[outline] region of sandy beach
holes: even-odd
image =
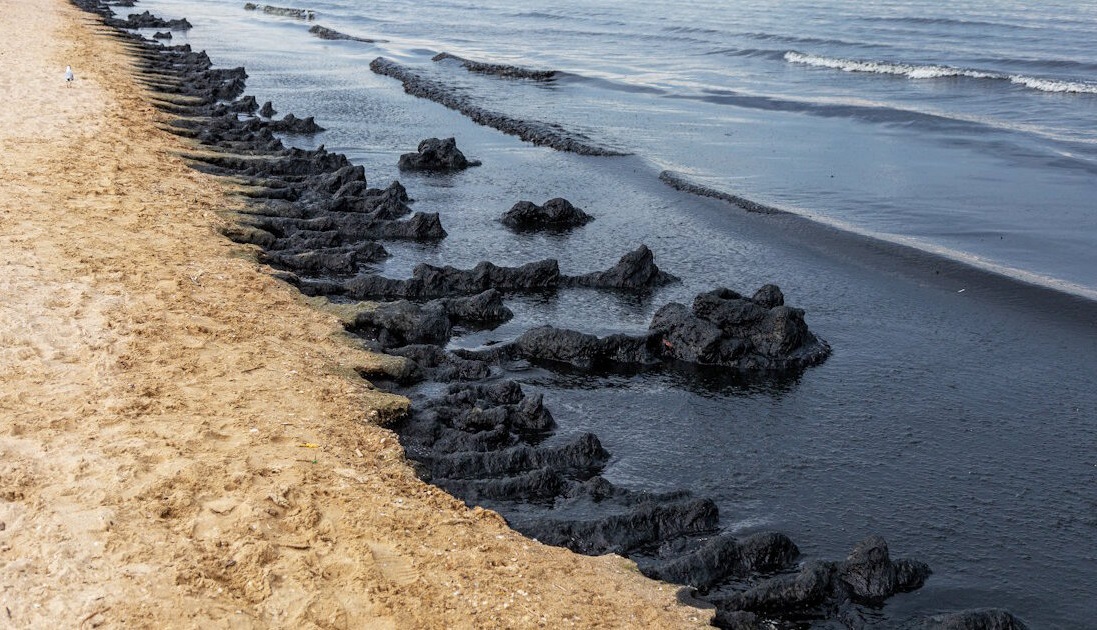
[[[218,232],[239,202],[225,182],[191,171],[177,155],[188,147],[158,127],[165,122],[136,83],[121,44],[64,0],[28,0],[7,5],[0,18],[0,220],[0,618],[1,627],[284,627],[301,628],[686,627],[706,625],[708,612],[676,604],[674,587],[646,579],[620,556],[584,557],[522,538],[492,512],[471,508],[417,479],[385,421],[400,413],[407,400],[376,391],[356,375],[382,359],[355,348],[335,314],[309,303],[255,262],[253,251],[231,243]],[[66,85],[64,66],[71,65],[76,79]]]

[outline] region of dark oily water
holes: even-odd
[[[416,63],[498,106],[569,124],[567,101],[600,99],[607,89],[564,79],[548,86],[500,86],[448,66],[430,66],[429,55],[465,42],[456,53],[549,68],[578,66],[545,52],[522,54],[529,37],[506,37],[502,19],[443,32],[432,20],[475,10],[451,5],[404,20],[399,3],[371,15],[348,4],[317,3],[317,22],[358,36],[391,39],[390,46],[318,40],[297,20],[245,13],[235,2],[141,2],[165,18],[187,16],[196,28],[173,41],[207,49],[218,66],[247,65],[249,93],[285,112],[314,116],[328,131],[312,138],[290,138],[299,147],[322,143],[364,165],[372,184],[383,186],[398,175],[395,160],[425,137],[455,135],[466,154],[484,161],[484,166],[451,176],[399,175],[421,212],[439,211],[449,236],[437,245],[387,245],[394,257],[379,267],[389,277],[405,277],[417,261],[468,267],[483,259],[512,265],[554,256],[567,274],[603,269],[642,242],[652,248],[661,267],[684,280],[641,298],[570,289],[551,297],[509,299],[516,318],[495,331],[471,333],[454,341],[459,348],[509,340],[535,324],[548,323],[599,334],[643,331],[657,306],[723,285],[745,292],[775,281],[835,353],[794,380],[747,382],[675,371],[601,376],[533,369],[517,375],[533,391],[543,391],[565,437],[583,431],[594,431],[613,455],[605,475],[622,486],[663,491],[684,488],[718,501],[723,527],[738,533],[772,528],[789,533],[808,558],[837,558],[870,532],[887,538],[895,555],[922,558],[936,571],[922,590],[891,599],[880,613],[885,623],[927,613],[981,606],[1008,607],[1036,627],[1086,627],[1095,615],[1097,482],[1097,328],[1093,305],[957,266],[944,259],[874,242],[788,216],[746,215],[725,204],[672,191],[654,177],[665,165],[706,175],[705,164],[723,164],[701,147],[696,165],[642,151],[644,130],[695,113],[685,97],[641,103],[640,81],[614,92],[634,95],[595,117],[573,118],[573,128],[637,152],[629,158],[586,158],[537,148],[475,125],[442,106],[405,96],[397,82],[368,72],[368,62],[381,54]],[[784,179],[768,166],[727,189],[782,202],[783,187],[800,189],[795,205],[824,212],[830,195],[852,199],[823,181],[813,190],[805,171],[823,173],[801,149],[796,133],[834,134],[830,146],[858,138],[918,161],[905,125],[746,107],[734,132],[757,138],[735,162],[783,162]],[[927,32],[944,33],[927,51],[961,39],[949,21],[937,30],[914,18],[851,20],[848,49],[820,50],[843,59],[875,59],[879,52],[864,44],[872,33],[906,56]],[[1003,153],[992,159],[983,134],[972,132],[965,148],[928,138],[925,153],[942,173],[973,168],[961,155],[1008,162],[1007,173],[1027,172],[1052,141],[1023,136],[1000,138]],[[519,198],[538,202],[563,195],[597,219],[568,235],[514,235],[495,220]],[[985,190],[948,217],[918,212],[928,232],[955,233],[960,219],[983,226]],[[599,14],[597,6],[537,20],[588,24],[612,35],[645,25]],[[673,154],[694,155],[692,138],[713,138],[724,131],[700,126],[665,145]],[[1085,192],[1070,168],[1042,171],[1050,183],[1070,182],[1065,198],[1077,201]],[[1061,41],[1016,50],[1030,66],[1042,57],[1066,58]],[[1038,233],[1063,217],[1046,204],[1047,225],[1038,225],[1033,257],[1060,251]],[[898,77],[806,66],[795,71],[834,72],[833,82]],[[505,96],[512,90],[556,100],[552,112]],[[936,196],[932,178],[910,182],[911,200]],[[880,153],[866,153],[841,169],[887,166]],[[661,51],[674,40],[708,37],[682,30],[651,41]],[[1055,227],[1086,244],[1094,234],[1081,218],[1075,229]],[[589,74],[617,82],[608,54]],[[1071,93],[1057,110],[1071,111],[1085,95]],[[872,169],[849,171],[848,178],[874,179]],[[1009,46],[990,37],[985,56]],[[1081,76],[1090,70],[1068,65],[1061,73]]]
[[[563,4],[550,9],[520,10],[507,3],[390,3],[370,14],[336,3],[321,18],[355,32],[378,33],[391,42],[377,52],[439,76],[494,111],[558,123],[713,185],[851,229],[914,245],[1022,278],[1093,295],[1097,288],[1097,218],[1092,177],[1097,169],[1097,138],[1090,123],[1097,100],[1097,52],[1092,5],[1054,2],[1035,12],[1020,3],[983,3],[849,3],[736,3],[734,10],[714,1],[684,8],[604,2]],[[431,54],[442,49],[461,55],[564,71],[554,84],[520,83],[466,73],[456,63],[430,63]]]
[[[395,1],[365,9],[348,1],[318,3],[315,22],[359,37],[384,39],[383,43],[313,41],[333,56],[390,57],[456,87],[460,94],[495,112],[554,123],[591,136],[598,143],[640,154],[661,168],[684,172],[705,183],[852,230],[916,246],[1030,281],[1097,296],[1097,220],[1092,179],[1097,170],[1097,137],[1090,122],[1097,100],[1097,36],[1092,5],[1069,2],[1045,3],[1038,12],[1016,2],[968,3],[831,3],[826,6],[795,0],[777,9],[762,0],[737,3],[733,11],[714,1],[673,8],[608,0],[529,8],[491,0],[481,3]],[[458,63],[429,61],[440,50],[460,56],[563,71],[552,83],[509,81],[467,72]],[[241,26],[241,35],[262,26],[300,34],[301,22],[255,15],[266,22]],[[219,2],[212,9],[229,20],[238,7]]]

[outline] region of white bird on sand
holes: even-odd
[[[67,83],[71,83],[75,77],[73,72],[70,66],[66,66],[65,73],[65,79]]]

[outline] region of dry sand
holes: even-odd
[[[18,0],[0,11],[0,449],[0,627],[290,627],[294,628],[687,627],[703,625],[709,614],[674,603],[674,587],[647,580],[620,557],[587,558],[521,538],[491,512],[470,508],[414,477],[393,434],[378,425],[407,402],[371,389],[354,370],[380,361],[348,342],[336,317],[312,307],[255,263],[253,254],[218,235],[225,213],[238,203],[225,183],[189,170],[176,155],[185,146],[157,127],[165,121],[136,86],[120,44],[64,0]],[[71,86],[62,79],[67,63],[78,77]]]

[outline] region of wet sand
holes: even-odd
[[[159,128],[165,121],[138,86],[121,44],[63,0],[29,0],[8,6],[0,18],[0,155],[0,443],[0,620],[15,627],[314,627],[335,628],[504,627],[687,627],[704,625],[709,613],[676,604],[673,587],[648,580],[620,557],[588,558],[522,538],[490,511],[473,509],[416,479],[393,434],[381,425],[407,405],[404,399],[375,391],[355,371],[384,359],[356,349],[335,314],[315,308],[256,264],[253,251],[231,243],[217,232],[241,203],[226,183],[190,170],[176,154],[188,148]],[[64,66],[71,65],[77,80],[66,85]]]

